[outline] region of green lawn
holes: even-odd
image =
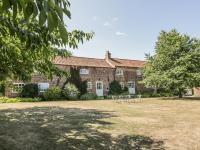
[[[185,150],[200,150],[200,101],[196,100],[168,100],[146,99],[141,102],[131,103],[117,103],[112,101],[104,100],[98,101],[50,102],[20,103],[6,103],[0,104],[0,149],[5,150],[89,150],[116,150],[161,149],[169,149],[174,150],[178,149]]]

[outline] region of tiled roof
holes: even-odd
[[[54,64],[61,65],[76,66],[82,66],[93,67],[108,68],[112,68],[112,66],[111,66],[103,59],[90,58],[82,57],[77,57],[71,56],[73,57],[66,57],[68,58],[60,57],[56,57],[55,61],[54,59]]]
[[[110,57],[109,62],[104,59],[89,58],[83,57],[77,57],[74,56],[70,57],[56,57],[56,58],[53,62],[58,65],[76,66],[96,67],[103,68],[123,67],[127,67],[138,68],[142,67],[144,65],[145,61],[135,60],[121,59],[115,58],[111,58]]]
[[[115,58],[111,58],[110,57],[109,62],[115,66],[122,67],[132,67],[139,68],[143,66],[145,62],[146,61],[136,60],[123,59]]]

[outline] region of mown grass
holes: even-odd
[[[25,150],[34,149],[63,150],[67,149],[78,150],[133,150],[169,149],[174,150],[178,149],[185,150],[200,150],[200,101],[196,100],[184,100],[169,99],[165,100],[157,99],[146,99],[141,102],[138,101],[130,103],[125,102],[117,103],[110,100],[92,101],[75,101],[71,102],[67,101],[45,102],[33,103],[18,103],[12,104],[8,103],[0,104],[0,149],[16,150],[21,149]]]

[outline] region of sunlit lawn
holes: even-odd
[[[69,102],[65,101],[59,102],[16,103],[12,104],[8,103],[0,104],[0,149],[7,150],[71,150],[85,150],[89,149],[94,150],[107,150],[111,149],[115,150],[154,149],[170,149],[174,150],[178,149],[183,150],[187,149],[198,150],[200,149],[200,101],[196,100],[168,100],[146,99],[141,102],[129,103],[125,102],[117,103],[110,100],[92,101],[79,101]]]

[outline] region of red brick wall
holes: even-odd
[[[81,75],[81,79],[84,81],[87,80],[88,82],[92,82],[92,90],[91,90],[88,92],[96,93],[96,81],[103,81],[104,93],[106,95],[108,91],[107,89],[109,88],[109,83],[114,80],[114,76],[113,75],[114,69],[110,68],[97,68],[85,67],[83,68],[89,69],[89,75]]]
[[[83,81],[87,80],[88,82],[92,82],[92,89],[89,91],[88,92],[96,93],[96,81],[103,81],[104,91],[104,95],[106,95],[108,91],[109,85],[114,79],[120,82],[124,82],[125,86],[127,86],[127,83],[130,81],[135,81],[136,87],[136,92],[138,91],[142,92],[141,91],[145,89],[143,84],[140,84],[139,81],[143,79],[142,78],[137,76],[136,73],[136,69],[132,68],[130,68],[122,67],[124,74],[123,76],[116,76],[115,73],[115,69],[113,68],[103,68],[85,67],[79,67],[80,69],[82,68],[90,70],[88,75],[80,75],[80,76]],[[50,84],[50,87],[58,85],[58,86],[62,87],[65,81],[66,81],[66,77],[60,78],[54,76],[52,80],[45,79],[45,78],[38,74],[34,74],[30,82],[35,83],[41,83],[46,82]],[[59,65],[58,67],[61,69],[68,71],[70,70],[70,68],[69,66]],[[11,89],[8,89],[6,90],[7,96],[16,96],[11,93]],[[21,82],[19,81],[13,81],[13,83],[16,82]]]
[[[138,92],[141,92],[146,89],[144,86],[145,85],[139,82],[142,81],[142,77],[141,76],[137,76],[136,71],[138,69],[132,68],[120,67],[120,69],[122,69],[124,74],[123,76],[119,76],[115,75],[115,79],[120,82],[124,82],[125,86],[127,86],[128,82],[131,81],[135,81],[136,94]]]

